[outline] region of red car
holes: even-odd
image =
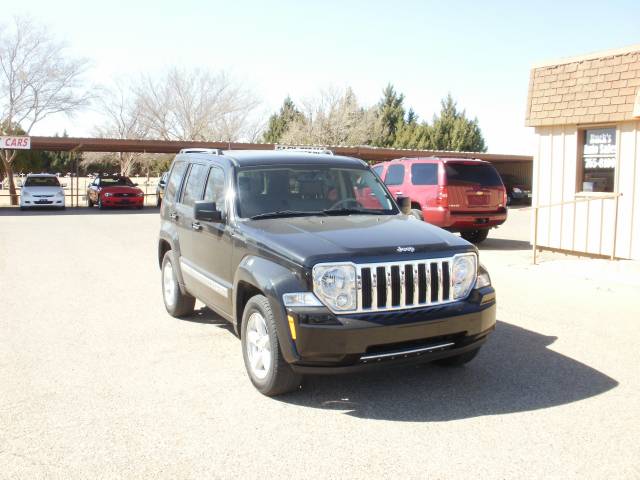
[[[410,197],[413,215],[430,223],[453,232],[460,232],[462,237],[474,243],[479,243],[486,239],[490,229],[498,226],[505,222],[507,217],[507,199],[505,187],[497,171],[489,162],[457,158],[449,158],[428,157],[426,158],[403,158],[381,163],[372,167],[395,196]]]
[[[128,177],[117,175],[111,176],[102,176],[96,177],[88,187],[87,192],[87,199],[89,208],[96,205],[100,208],[109,207],[130,207],[143,208],[144,202],[144,192],[133,183]]]

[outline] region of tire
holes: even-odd
[[[476,357],[479,352],[481,347],[478,347],[474,349],[455,356],[450,357],[437,360],[433,362],[434,364],[445,367],[458,367],[463,365],[471,361]]]
[[[161,271],[161,280],[163,299],[167,312],[172,316],[178,318],[184,317],[193,314],[195,303],[195,298],[190,295],[182,293],[180,289],[174,267],[174,258],[171,249],[164,254]]]
[[[252,383],[258,391],[267,396],[274,396],[297,390],[300,385],[302,377],[294,372],[282,356],[277,335],[275,319],[267,298],[262,295],[256,295],[247,302],[243,314],[241,332],[242,349],[245,366]]]
[[[479,229],[477,230],[469,230],[461,232],[461,237],[466,240],[472,243],[477,244],[481,243],[487,238],[489,231],[488,229]]]
[[[421,210],[417,209],[411,209],[410,215],[411,215],[418,219],[419,220],[423,221],[424,220],[423,215]]]
[[[156,207],[161,207],[162,200],[160,196],[159,195],[155,196],[157,197],[156,202]]]
[[[87,204],[88,208],[93,208],[94,206],[94,205],[93,201],[89,198],[87,198]]]

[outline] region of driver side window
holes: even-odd
[[[223,212],[225,209],[225,196],[224,173],[220,168],[212,167],[209,172],[204,195],[204,201],[213,202],[216,204],[216,209]]]

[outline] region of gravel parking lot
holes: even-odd
[[[0,478],[640,478],[640,340],[638,264],[587,260],[544,254],[540,265],[532,267],[528,241],[528,210],[513,210],[505,227],[493,232],[480,252],[498,290],[498,328],[476,360],[463,369],[446,370],[430,365],[388,369],[362,375],[310,378],[299,392],[275,400],[257,394],[245,374],[239,341],[224,322],[204,308],[189,320],[176,320],[165,314],[155,250],[159,219],[155,208],[136,212],[68,209],[64,212],[23,212],[7,209],[0,211]]]

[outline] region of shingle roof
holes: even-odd
[[[526,117],[526,126],[546,126],[550,125],[596,123],[630,120],[634,118],[633,111],[634,103],[640,87],[640,44],[629,48],[558,61],[557,63],[537,66],[531,69]]]

